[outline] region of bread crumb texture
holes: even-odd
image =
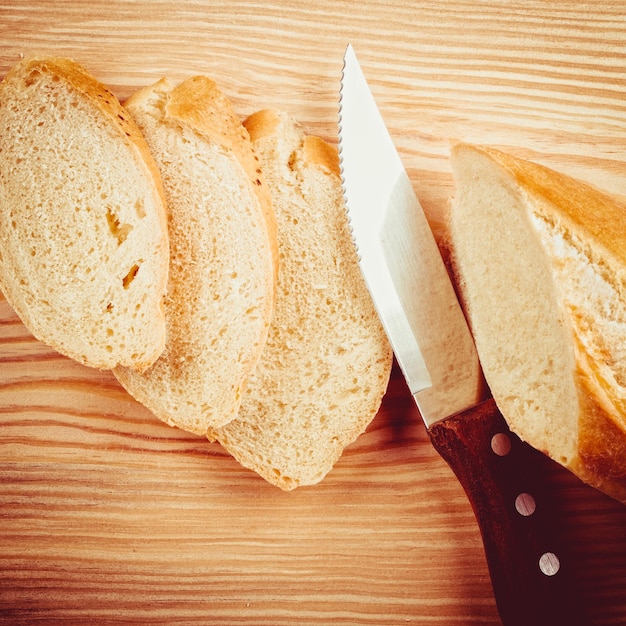
[[[168,271],[168,244],[164,202],[158,173],[143,138],[112,93],[71,60],[54,58],[27,58],[11,70],[0,87],[0,288],[32,334],[62,353],[92,367],[111,369],[119,364],[141,370],[152,364],[164,348],[165,326],[162,305]]]
[[[626,206],[589,186],[544,167],[489,149],[461,145],[452,150],[457,193],[451,210],[450,229],[455,269],[486,377],[500,409],[515,432],[591,484],[626,502],[626,245]]]
[[[198,76],[175,86],[163,80],[135,94],[125,105],[144,133],[160,168],[169,209],[170,274],[165,304],[167,340],[164,352],[155,364],[143,374],[120,368],[114,372],[126,389],[165,422],[204,436],[209,427],[221,426],[236,417],[248,375],[257,363],[266,341],[275,298],[276,256],[275,226],[271,201],[246,131],[227,100],[210,79]]]
[[[237,420],[210,433],[245,466],[251,468],[268,481],[284,490],[317,483],[328,473],[347,445],[362,433],[376,414],[388,383],[392,353],[361,275],[347,220],[339,176],[336,150],[319,139],[307,136],[287,114],[275,111],[261,111],[244,122],[250,133],[273,197],[278,232],[279,274],[275,312],[267,343],[259,364],[250,377]]]

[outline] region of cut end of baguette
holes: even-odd
[[[0,288],[29,330],[41,340],[67,356],[90,366],[108,370],[120,364],[139,370],[147,369],[164,349],[165,327],[162,305],[168,270],[168,242],[164,202],[159,175],[142,135],[111,92],[73,61],[62,58],[27,58],[11,70],[0,87],[0,254]]]
[[[256,472],[270,483],[284,490],[317,483],[331,470],[346,446],[359,436],[375,416],[388,384],[392,353],[361,275],[347,220],[338,173],[336,150],[320,139],[307,137],[296,123],[285,113],[269,109],[255,114],[245,121],[271,191],[277,220],[280,263],[277,302],[267,344],[257,367],[250,378],[237,419],[220,429],[212,429],[210,437],[219,441],[240,463]]]
[[[124,387],[158,417],[169,424],[203,436],[209,427],[218,427],[231,421],[237,414],[248,375],[257,363],[266,340],[275,297],[276,257],[276,236],[271,200],[247,133],[235,114],[230,103],[207,77],[194,77],[176,86],[163,80],[138,92],[125,105],[144,133],[160,168],[168,203],[171,256],[166,308],[167,340],[163,354],[147,372],[140,374],[120,368],[114,372]]]
[[[514,432],[589,483],[626,502],[626,302],[624,286],[625,257],[622,242],[626,240],[626,207],[589,186],[537,164],[515,158],[495,150],[462,144],[453,148],[452,161],[457,191],[450,214],[450,233],[453,265],[486,378],[497,404]]]

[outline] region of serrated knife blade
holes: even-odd
[[[474,342],[430,227],[414,192],[407,174],[371,94],[353,49],[349,47],[346,52],[341,98],[342,111],[340,120],[341,158],[346,203],[363,273],[399,363],[424,420],[428,426],[477,404],[482,398],[484,387]],[[371,155],[385,155],[374,159]]]
[[[537,468],[549,460],[518,439],[510,430],[485,386],[473,339],[429,224],[413,190],[411,182],[375,102],[352,46],[347,46],[341,80],[339,116],[339,145],[341,172],[346,206],[363,276],[434,447],[448,463],[466,491],[480,527],[498,609],[505,626],[584,624],[584,618],[577,609],[567,562],[560,561],[561,539],[551,497]],[[538,514],[517,513],[515,501],[522,495],[530,497]]]

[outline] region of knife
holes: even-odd
[[[517,438],[507,426],[485,384],[473,338],[426,217],[416,197],[409,178],[375,102],[353,49],[350,45],[346,48],[341,82],[339,116],[339,150],[344,197],[362,273],[401,370],[425,424],[431,442],[459,479],[472,505],[481,533],[498,611],[505,626],[533,626],[587,623],[578,607],[571,574],[572,564],[562,546],[553,498],[542,479],[541,462],[549,459]]]

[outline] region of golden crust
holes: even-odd
[[[340,169],[339,156],[336,147],[332,146],[319,137],[310,135],[305,138],[303,146],[304,152],[309,163],[311,163],[333,174],[340,178]]]
[[[594,245],[602,245],[622,267],[626,267],[626,204],[605,194],[589,185],[536,163],[520,159],[494,149],[482,147],[473,147],[481,151],[513,175],[517,184],[522,188],[553,206],[562,220],[568,220],[568,227],[585,239],[593,239]]]
[[[281,122],[281,119],[278,111],[271,109],[265,109],[254,113],[245,119],[243,123],[249,133],[251,141],[255,142],[266,137],[273,135]]]

